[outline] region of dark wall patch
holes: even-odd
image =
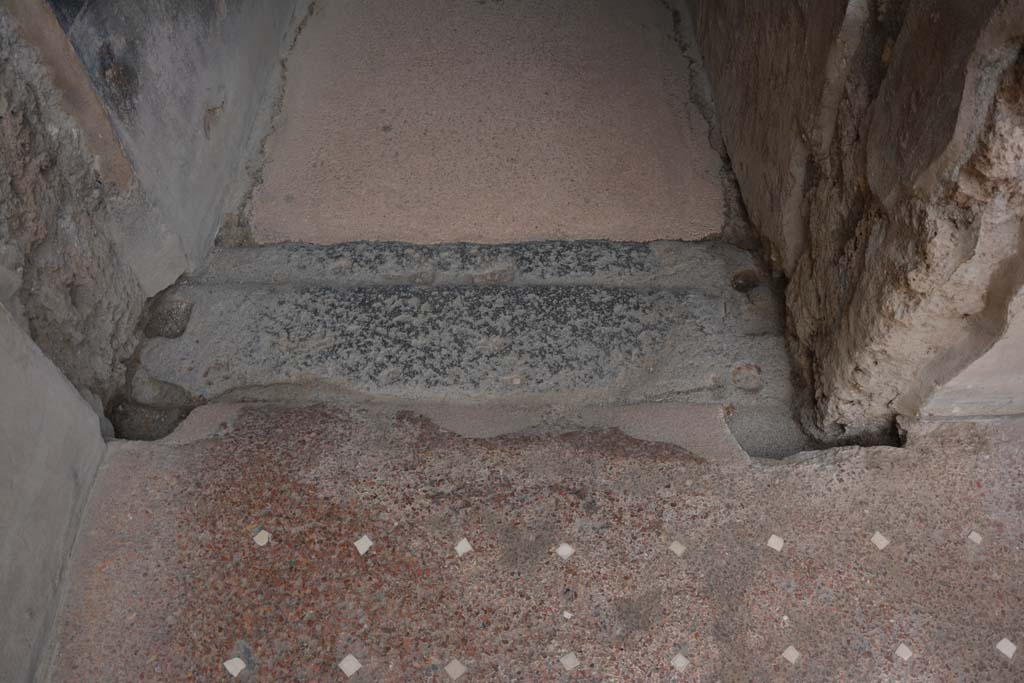
[[[105,41],[98,50],[97,61],[99,66],[100,86],[108,104],[114,108],[123,120],[131,120],[135,110],[135,102],[139,89],[139,81],[135,55],[137,51],[133,49],[134,43],[129,43],[127,47],[118,53],[109,41]]]
[[[49,0],[49,3],[55,14],[59,23],[65,32],[69,31],[76,18],[88,0]]]

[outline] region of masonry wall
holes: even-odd
[[[997,344],[1009,333],[1020,282],[1007,274],[1020,270],[1019,138],[1012,122],[1019,119],[1017,58],[1024,29],[1024,4],[1018,0],[913,0],[774,3],[689,0],[725,139],[748,210],[776,270],[787,279],[787,320],[791,350],[809,395],[804,421],[816,433],[831,440],[885,438],[897,415],[941,415],[926,407],[970,365],[988,353],[990,363],[1019,362],[1019,355]],[[989,414],[1000,398],[995,383],[961,381],[962,416]]]
[[[131,166],[118,144],[102,106],[94,94],[53,16],[45,6],[31,2],[15,2],[0,8],[0,235],[0,302],[98,411],[123,381],[126,362],[137,344],[136,324],[142,314],[146,292],[120,244],[118,238],[148,214],[147,203],[134,184]]]
[[[203,258],[224,222],[231,223],[255,177],[250,163],[258,159],[281,80],[281,57],[306,9],[303,1],[187,2],[156,0],[91,3],[51,0],[8,0],[0,9],[0,94],[4,110],[0,127],[0,298],[30,335],[99,412],[108,405],[123,384],[125,365],[135,348],[145,300],[171,284]]]
[[[252,185],[257,162],[281,83],[281,61],[297,24],[305,15],[307,0],[112,0],[84,3],[79,0],[50,0],[96,89],[110,113],[116,131],[134,165],[138,181],[155,206],[159,219],[127,239],[131,260],[142,274],[143,286],[150,295],[172,283],[183,271],[200,264],[225,220],[232,221],[244,197]]]

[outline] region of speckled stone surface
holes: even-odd
[[[61,617],[54,681],[230,681],[222,663],[237,655],[248,663],[240,681],[347,681],[337,664],[350,653],[362,664],[353,681],[448,681],[444,668],[455,658],[468,668],[460,681],[1010,681],[1024,678],[1020,656],[1008,659],[995,648],[1002,639],[1024,643],[1024,463],[1020,446],[1024,425],[948,425],[914,434],[909,448],[850,448],[799,455],[782,462],[724,466],[678,447],[639,441],[613,431],[471,439],[447,432],[410,412],[391,416],[317,405],[301,407],[202,407],[166,442],[115,444],[94,491],[72,568],[67,606]],[[364,556],[352,544],[365,534],[374,542]],[[559,661],[571,652],[580,664],[569,673]],[[869,540],[877,531],[891,542],[881,551]],[[454,547],[464,537],[474,549],[460,558]],[[554,552],[564,542],[576,551],[565,561]],[[262,548],[252,538],[260,528],[272,535]],[[773,533],[785,541],[780,552],[766,546]],[[781,655],[791,646],[801,654],[792,665]],[[681,673],[671,663],[680,653],[690,662]],[[913,653],[906,662],[895,654],[901,643]],[[674,540],[686,547],[679,557],[670,547]]]
[[[718,301],[685,293],[587,287],[491,287],[451,288],[384,287],[341,289],[294,287],[251,288],[195,286],[186,293],[196,303],[188,328],[180,338],[151,340],[142,348],[141,363],[150,376],[182,387],[189,393],[209,400],[244,387],[280,384],[325,384],[356,391],[389,393],[416,397],[518,393],[605,392],[638,382],[674,337],[693,340],[692,353],[707,353],[711,336],[725,337]],[[738,392],[728,381],[713,382],[714,371],[728,380],[731,367],[728,357],[720,366],[684,379],[679,390],[704,391],[707,401]]]
[[[793,419],[794,393],[777,298],[748,252],[719,243],[540,242],[515,245],[417,245],[360,243],[321,247],[297,244],[218,251],[204,271],[166,293],[150,312],[152,321],[131,380],[132,402],[159,409],[190,407],[205,401],[313,399],[328,400],[374,396],[419,400],[488,401],[513,399],[550,404],[624,404],[664,402],[725,407],[742,443],[758,442],[751,433],[768,427],[777,435],[778,450],[789,455],[809,443]]]
[[[423,245],[395,242],[351,242],[329,245],[286,243],[248,248],[223,248],[212,251],[202,269],[189,278],[189,282],[207,284],[250,283],[284,283],[326,286],[355,286],[409,284],[445,286],[477,284],[536,285],[565,285],[600,284],[617,287],[665,287],[684,288],[712,294],[727,292],[733,278],[744,278],[752,288],[764,282],[749,252],[719,241],[690,242],[660,241],[646,243],[582,240],[578,241],[542,241],[513,244],[482,244],[460,243]]]

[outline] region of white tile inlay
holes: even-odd
[[[913,654],[909,647],[902,643],[901,642],[895,652],[898,657],[904,661],[908,661]]]
[[[261,547],[267,545],[271,539],[271,534],[264,529],[260,529],[253,537],[253,539],[256,545]]]
[[[571,652],[561,657],[559,661],[566,671],[571,671],[578,667],[580,663],[575,653]]]
[[[456,680],[466,673],[467,669],[458,659],[454,659],[446,665],[445,670],[451,680]]]
[[[567,560],[575,553],[575,549],[570,545],[566,543],[561,543],[556,550],[556,554],[564,560]]]
[[[1004,638],[997,643],[996,648],[999,652],[1011,660],[1015,653],[1017,646],[1008,639]]]
[[[233,677],[237,677],[246,667],[246,663],[240,658],[236,657],[226,661],[223,665],[228,672]]]
[[[681,557],[685,551],[685,546],[678,541],[674,541],[669,545],[669,550],[674,553],[677,557]]]
[[[672,658],[671,663],[672,667],[679,672],[683,672],[687,668],[690,663],[688,659],[681,653],[678,653]]]
[[[879,550],[883,550],[890,544],[890,540],[880,533],[876,531],[872,537],[871,536],[871,541]]]
[[[458,556],[461,557],[467,554],[474,549],[468,540],[469,539],[463,538],[455,545],[455,550]]]
[[[354,656],[348,653],[339,663],[339,667],[347,677],[353,676],[356,672],[362,668],[361,662]]]
[[[360,555],[365,555],[365,554],[373,544],[372,540],[368,536],[364,535],[354,543],[355,546]]]
[[[782,657],[792,664],[793,664],[800,658],[801,654],[796,648],[792,646],[788,646],[784,652],[783,651]]]
[[[774,534],[772,534],[767,542],[768,547],[776,551],[781,551],[784,545],[784,540],[780,537]]]
[[[982,535],[976,531],[972,531],[968,536],[969,540],[976,544],[981,544],[983,539]]]

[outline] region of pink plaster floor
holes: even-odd
[[[389,416],[325,406],[230,408],[204,407],[163,443],[116,443],[94,489],[72,570],[55,663],[55,681],[449,681],[452,659],[466,667],[459,681],[1024,681],[1024,651],[1010,658],[996,648],[1002,639],[1024,646],[1024,461],[1019,450],[1024,426],[945,426],[913,438],[909,448],[837,449],[784,462],[723,465],[675,446],[639,441],[613,431],[474,439],[460,437],[408,412]],[[236,656],[247,666],[234,680],[223,664]],[[350,655],[361,667],[350,679],[338,664]],[[353,543],[365,534],[374,544],[362,556]],[[465,537],[473,550],[459,557],[455,545]],[[252,539],[261,528],[272,536],[263,547]],[[565,560],[555,550],[564,542],[576,551]],[[890,542],[881,550],[870,540],[877,531]],[[778,552],[766,544],[773,534],[784,540]],[[562,660],[571,653],[579,664],[569,672]],[[791,647],[800,653],[793,664],[782,655]]]

